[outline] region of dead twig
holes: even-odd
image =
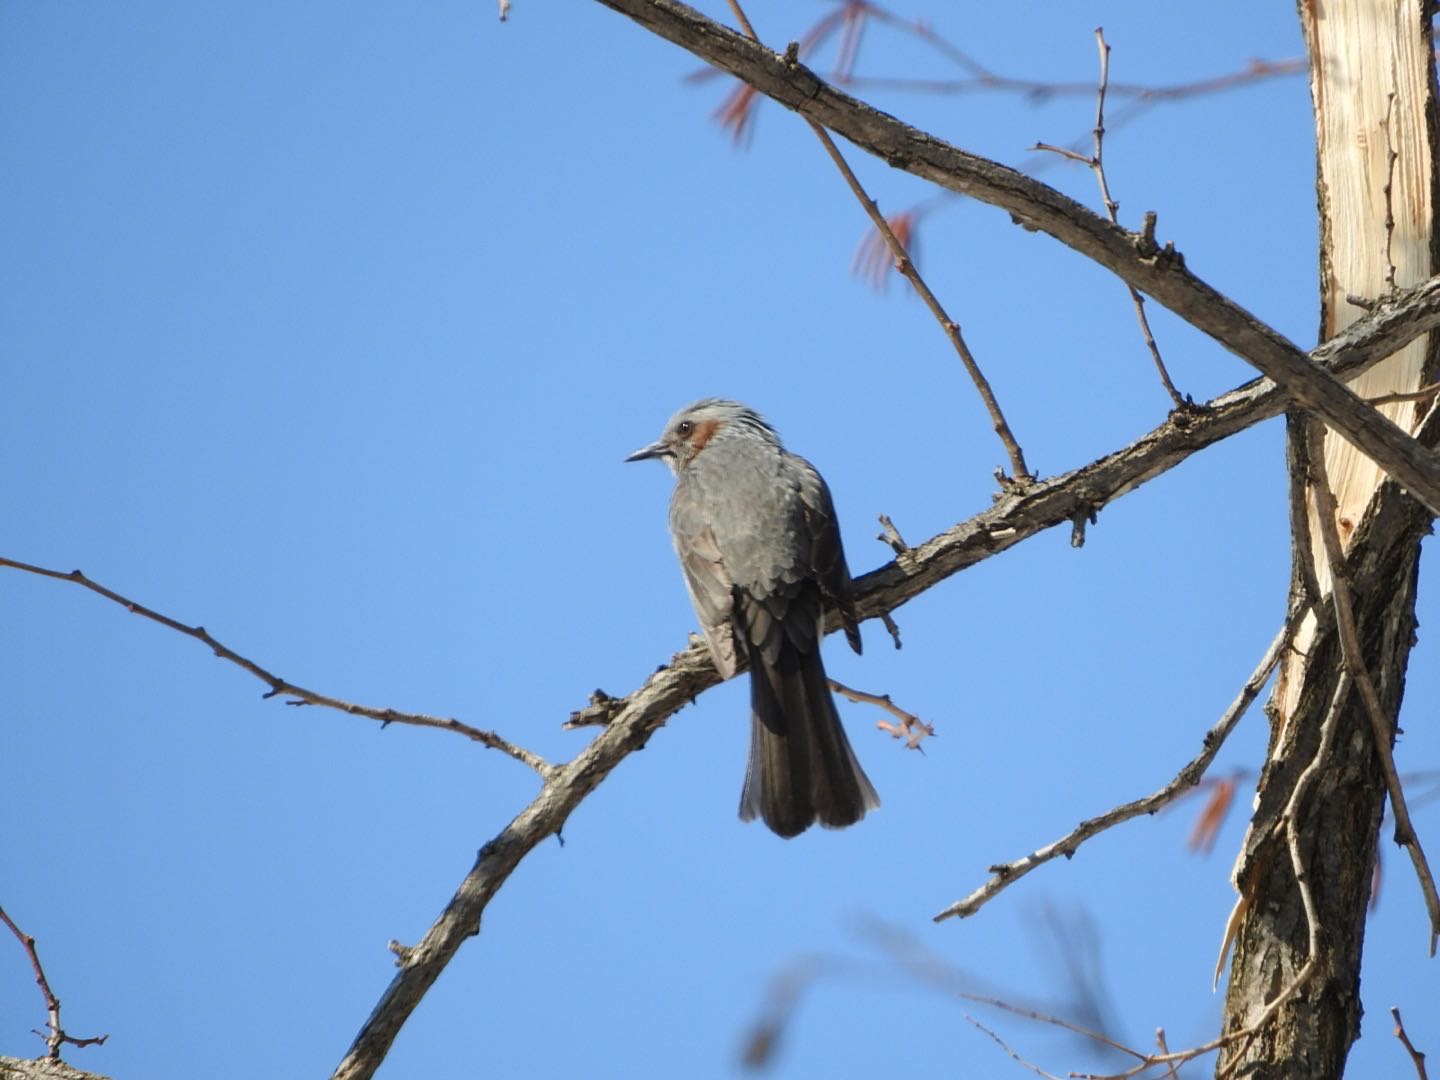
[[[68,1044],[78,1047],[105,1044],[109,1034],[82,1038],[74,1037],[65,1032],[60,1022],[61,1003],[51,988],[38,955],[35,938],[23,932],[6,912],[0,907],[0,919],[21,943],[30,961],[36,982],[43,996],[47,1012],[47,1024],[48,1034],[36,1031],[45,1038],[48,1060],[59,1062],[61,1047]]]
[[[1418,1080],[1428,1080],[1428,1075],[1425,1064],[1425,1054],[1417,1050],[1411,1041],[1404,1027],[1400,1012],[1398,1007],[1391,1007],[1390,1012],[1395,1025],[1393,1031],[1409,1055],[1415,1068]]]
[[[1017,1063],[1028,1070],[1048,1080],[1061,1080],[1057,1076],[1044,1070],[1021,1056],[1013,1049],[994,1031],[968,1013],[962,1013],[963,1019],[978,1030],[992,1039],[1000,1048],[1004,1052]]]
[[[1085,841],[1125,821],[1154,812],[1173,801],[1198,783],[1230,733],[1263,687],[1308,611],[1308,607],[1297,607],[1291,611],[1283,626],[1229,708],[1203,738],[1201,752],[1181,769],[1169,783],[1152,794],[1118,806],[1097,817],[1083,822],[1068,834],[1026,856],[990,868],[992,877],[969,895],[946,908],[933,918],[938,922],[951,917],[968,917],[1014,882],[1039,866],[1062,855],[1070,859]]]
[[[276,675],[217,640],[202,626],[190,626],[127,598],[89,578],[80,570],[63,572],[0,556],[0,568],[9,567],[26,573],[79,585],[119,605],[128,611],[202,642],[218,657],[238,666],[269,686],[265,698],[289,696],[288,706],[316,705],[379,721],[382,726],[395,723],[453,731],[525,764],[545,779],[554,768],[538,755],[505,739],[496,733],[472,727],[455,719],[360,705],[309,690]]]
[[[1156,1033],[1157,1047],[1161,1055],[1168,1057],[1171,1053],[1169,1049],[1164,1028],[1157,1028]],[[1178,1074],[1175,1061],[1167,1061],[1166,1075],[1171,1080],[1178,1080]]]
[[[1096,27],[1095,34],[1099,55],[1099,78],[1093,139],[1094,151],[1089,157],[1069,149],[1037,142],[1034,149],[1047,151],[1086,165],[1095,175],[1106,214],[1113,224],[1119,225],[1118,204],[1111,195],[1104,165],[1105,105],[1109,82],[1109,61],[1111,48],[1104,38],[1103,29]],[[1193,408],[1193,402],[1181,395],[1171,379],[1148,322],[1143,297],[1135,287],[1127,283],[1127,287],[1143,338],[1163,386],[1178,411]],[[1146,233],[1153,248],[1153,218],[1148,218]]]
[[[924,739],[936,735],[933,726],[921,721],[919,717],[896,706],[888,694],[878,695],[854,689],[840,683],[832,678],[827,680],[831,689],[853,702],[875,705],[887,711],[896,718],[896,723],[878,721],[876,727],[897,739],[904,738],[908,749],[923,750],[920,744]]]
[[[1412,402],[1425,402],[1435,397],[1440,391],[1440,383],[1433,383],[1413,391],[1388,393],[1364,399],[1369,404],[1377,406],[1395,403]]]
[[[868,195],[824,128],[807,118],[807,122],[884,240],[895,261],[895,269],[904,276],[926,305],[945,333],[983,402],[993,427],[1009,458],[1011,475],[1000,480],[1004,491],[1022,491],[1034,481],[1035,475],[1028,468],[1022,451],[1010,428],[991,386],[971,352],[958,324],[951,318],[925,282],[907,251],[874,201]]]
[[[991,387],[966,343],[959,326],[948,314],[925,282],[903,244],[873,199],[869,196],[825,129],[813,120],[806,118],[807,123],[884,240],[893,258],[896,270],[904,276],[941,326],[980,396],[996,433],[1006,450],[1012,472],[1011,476],[1002,480],[1003,491],[1023,490],[1036,480],[1025,463],[1024,455],[1007,422]],[[729,7],[746,35],[758,44],[760,40],[738,0],[728,0]],[[785,55],[798,65],[800,43],[793,43]]]
[[[878,516],[883,531],[877,538],[890,547],[897,557],[904,556],[911,550],[888,515],[883,513]]]

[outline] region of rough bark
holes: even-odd
[[[45,1058],[29,1059],[22,1059],[0,1056],[0,1080],[109,1080],[108,1077],[75,1069],[62,1061],[52,1061]]]
[[[1302,0],[1299,12],[1309,52],[1317,131],[1317,186],[1321,223],[1321,339],[1341,333],[1357,314],[1346,295],[1375,295],[1429,276],[1436,262],[1434,239],[1436,111],[1431,33],[1426,5],[1417,0]],[[1314,900],[1321,945],[1314,973],[1251,1041],[1237,1044],[1219,1058],[1217,1076],[1338,1078],[1360,1029],[1359,978],[1366,914],[1385,793],[1374,737],[1358,693],[1336,717],[1332,756],[1299,811],[1305,876]],[[1271,738],[1251,824],[1234,876],[1244,902],[1225,1007],[1224,1031],[1243,1031],[1290,985],[1309,958],[1309,927],[1280,820],[1300,775],[1315,756],[1343,665],[1335,623],[1309,622],[1281,670],[1270,704]],[[1325,440],[1326,467],[1334,480],[1364,656],[1394,734],[1414,632],[1419,545],[1432,517],[1350,444],[1333,435]],[[1415,389],[1435,370],[1434,339],[1421,339],[1349,384],[1363,396]],[[1328,604],[1332,573],[1320,548],[1313,498],[1294,515],[1309,532],[1296,538],[1295,559],[1313,564],[1322,603]],[[1415,425],[1415,406],[1408,402],[1385,407],[1407,431]],[[1291,470],[1303,468],[1303,456],[1292,446]]]

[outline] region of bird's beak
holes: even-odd
[[[624,459],[626,463],[650,459],[668,457],[673,451],[662,441],[657,441],[633,453]]]

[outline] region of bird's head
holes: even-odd
[[[629,462],[656,458],[663,459],[676,474],[684,469],[704,450],[718,440],[736,437],[757,438],[778,448],[780,444],[775,430],[754,410],[736,401],[718,398],[705,398],[681,409],[668,422],[660,439],[625,458]]]

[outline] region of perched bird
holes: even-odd
[[[794,837],[817,821],[833,829],[852,825],[880,802],[850,747],[829,689],[820,651],[826,603],[838,607],[850,646],[859,654],[862,644],[851,601],[852,586],[829,490],[811,463],[785,450],[775,430],[755,411],[735,401],[707,397],[673,415],[659,440],[627,457],[627,461],[663,458],[677,478],[670,505],[670,528],[688,590],[717,671],[726,679],[748,662],[751,674],[752,738],[739,816],[746,821],[759,817],[780,837]]]

